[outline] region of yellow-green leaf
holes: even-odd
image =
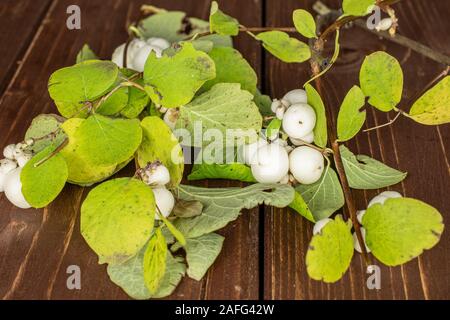
[[[304,43],[295,38],[290,37],[287,33],[279,31],[269,31],[260,33],[255,38],[263,42],[263,47],[276,57],[281,60],[288,63],[301,63],[311,58],[311,52],[307,44]]]
[[[143,262],[143,266],[144,278],[145,284],[150,294],[155,294],[158,290],[163,279],[166,269],[166,257],[168,252],[167,247],[166,241],[162,233],[160,228],[158,228],[153,235],[148,243],[147,248],[144,255]]]
[[[313,16],[307,11],[302,9],[298,9],[294,11],[293,12],[293,20],[295,27],[299,33],[308,38],[317,38],[316,31],[316,25]]]
[[[421,96],[413,105],[409,113],[410,117],[417,122],[427,125],[436,125],[448,123],[450,122],[450,76],[447,76]]]
[[[326,113],[324,104],[319,94],[311,84],[306,84],[305,88],[307,95],[308,104],[313,108],[316,114],[316,124],[314,130],[314,143],[322,148],[326,147],[328,138],[327,133]]]
[[[338,138],[341,141],[345,141],[349,140],[355,136],[359,131],[362,127],[365,121],[366,117],[366,110],[360,111],[360,109],[365,105],[365,97],[361,89],[357,86],[353,86],[347,94],[343,101],[339,111],[337,122],[337,126]]]

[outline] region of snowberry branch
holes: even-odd
[[[344,195],[346,206],[348,210],[348,215],[346,215],[344,210],[344,217],[351,220],[357,237],[358,242],[361,248],[363,258],[367,266],[370,265],[370,259],[368,255],[363,237],[359,223],[358,224],[355,204],[347,178],[340,151],[337,139],[335,127],[332,120],[333,118],[329,108],[325,108],[326,112],[327,128],[329,140],[333,153],[333,157],[335,165],[342,187]],[[320,72],[320,67],[317,61],[311,60],[311,69],[314,76],[318,75]],[[322,97],[323,95],[321,81],[320,77],[315,79],[317,90]]]

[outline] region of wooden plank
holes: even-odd
[[[90,190],[68,185],[56,201],[43,210],[20,210],[9,204],[4,195],[0,194],[0,276],[0,296],[4,299],[126,299],[127,295],[110,281],[106,273],[106,265],[97,265],[97,257],[87,245],[79,233],[79,207]],[[20,140],[31,119],[39,113],[56,111],[47,93],[46,84],[49,76],[54,70],[73,63],[78,51],[84,43],[88,43],[102,57],[109,57],[114,48],[126,40],[125,25],[136,18],[141,4],[148,2],[144,0],[129,1],[117,0],[110,6],[99,0],[58,0],[50,9],[38,37],[32,44],[20,70],[0,102],[2,112],[0,146]],[[220,232],[227,236],[222,255],[202,282],[185,279],[170,299],[233,298],[239,299],[258,298],[257,277],[258,253],[258,208],[244,213],[243,217]],[[205,18],[209,15],[209,1],[197,1],[169,2],[161,0],[151,2],[156,6],[187,11],[189,15]],[[261,2],[255,0],[249,8],[250,15],[238,5],[239,1],[228,1],[222,5],[245,22],[259,23],[261,18]],[[69,31],[65,28],[66,8],[72,4],[80,5],[82,16],[82,30]],[[79,265],[82,276],[81,290],[69,291],[66,286],[67,275],[66,270],[69,265]],[[259,54],[252,51],[252,47],[242,40],[238,40],[237,44],[257,70],[260,63]],[[223,186],[225,182],[209,182],[210,186]]]
[[[267,208],[265,223],[265,264],[264,271],[266,299],[447,299],[449,295],[449,264],[450,235],[445,231],[438,246],[403,266],[388,268],[381,265],[381,290],[368,290],[365,285],[367,277],[361,257],[356,253],[349,270],[341,280],[334,284],[326,284],[309,279],[306,272],[305,255],[312,232],[312,225],[293,211]],[[450,130],[448,126],[432,127],[422,126],[406,119],[401,119],[392,126],[367,133],[360,133],[357,138],[348,144],[351,150],[377,158],[392,166],[410,173],[404,182],[388,189],[400,191],[404,195],[420,199],[438,208],[447,220],[450,216],[446,192],[450,189],[448,154]],[[341,31],[341,55],[336,65],[321,80],[326,91],[324,95],[326,107],[332,109],[334,119],[344,95],[358,80],[359,69],[365,55],[378,50],[384,50],[393,55],[401,62],[405,77],[404,101],[410,99],[441,71],[444,67],[406,49],[360,30]],[[450,24],[445,14],[450,8],[449,2],[433,0],[425,3],[418,1],[405,1],[395,6],[399,19],[401,33],[442,52],[450,54],[450,44],[445,41]],[[270,94],[274,97],[280,97],[289,90],[299,87],[310,77],[308,64],[284,64],[268,56],[266,66]],[[290,25],[291,11],[297,8],[311,9],[315,0],[301,1],[285,1],[267,0],[266,21],[269,26],[281,26]],[[366,128],[387,122],[392,116],[370,109]],[[364,208],[369,200],[381,190],[369,191],[354,191],[357,207]],[[331,7],[338,8],[341,1],[323,1]],[[408,110],[409,106],[403,103],[402,108]]]
[[[40,24],[52,1],[48,0],[39,1],[27,0],[22,1],[6,0],[0,3],[0,30],[3,30],[0,34],[0,57],[3,57],[0,61],[0,95],[3,93],[9,81],[13,75],[30,43],[33,39]]]

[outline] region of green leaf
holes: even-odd
[[[97,56],[92,50],[89,46],[88,44],[84,44],[82,48],[77,55],[76,59],[76,63],[78,63],[89,60],[98,60],[98,58]]]
[[[307,38],[317,38],[316,31],[316,25],[313,16],[307,11],[302,9],[298,9],[293,11],[293,20],[295,27],[299,33],[306,37]]]
[[[143,137],[141,145],[138,150],[137,155],[138,162],[140,167],[144,167],[149,163],[159,160],[168,168],[171,177],[170,188],[175,187],[180,183],[183,176],[184,162],[183,151],[177,139],[173,134],[171,130],[163,120],[155,116],[151,116],[143,119],[141,125],[143,132]]]
[[[210,233],[193,239],[188,239],[185,249],[186,251],[186,258],[188,265],[187,273],[189,277],[195,280],[200,281],[217,258],[222,248],[224,237],[214,233]]]
[[[279,136],[278,135],[282,124],[282,120],[278,119],[279,118],[275,118],[271,120],[266,129],[266,135],[268,139],[274,139]]]
[[[313,108],[316,114],[316,124],[314,130],[314,143],[318,146],[323,148],[326,147],[328,140],[327,132],[326,113],[324,104],[319,94],[311,84],[306,84],[305,88],[307,95],[308,104]]]
[[[51,155],[59,145],[57,144],[52,144],[34,156],[24,167],[21,173],[20,177],[22,185],[22,192],[27,202],[34,208],[41,208],[46,206],[56,198],[62,190],[67,180],[68,174],[67,164],[62,156],[58,153],[51,156]],[[44,162],[37,166],[36,166],[41,160],[49,158]]]
[[[270,116],[274,114],[271,110],[272,98],[271,100],[270,96],[261,94],[261,92],[257,89],[255,92],[254,97],[254,101],[258,108],[261,115],[264,116]]]
[[[212,41],[200,39],[196,39],[198,40],[192,40],[191,42],[195,49],[201,51],[206,52],[204,53],[209,53],[213,50],[214,44]]]
[[[172,293],[185,274],[186,268],[182,257],[174,257],[167,251],[166,264],[166,269],[158,290],[155,294],[151,295],[146,286],[144,280],[143,261],[145,250],[145,246],[137,255],[122,264],[116,265],[108,265],[107,272],[112,282],[119,286],[132,298],[142,300],[152,298],[160,298],[168,296]]]
[[[24,139],[26,141],[32,138],[34,142],[30,149],[32,152],[37,153],[41,151],[53,143],[58,145],[62,143],[66,136],[62,130],[58,130],[62,127],[61,126],[65,119],[55,114],[40,114],[32,120],[32,121],[26,132]]]
[[[263,42],[263,47],[276,57],[281,60],[285,62],[290,63],[296,62],[300,63],[310,59],[311,55],[311,52],[308,45],[294,38],[289,37],[287,33],[279,31],[266,31],[268,32],[259,33],[255,38]]]
[[[312,222],[315,222],[314,216],[312,214],[305,201],[299,192],[297,192],[296,190],[294,199],[289,206],[289,207],[293,209],[307,219]]]
[[[243,208],[249,209],[261,204],[271,205],[277,207],[286,207],[291,203],[294,197],[294,191],[292,187],[288,185],[272,184],[254,184],[244,188],[204,188],[192,186],[180,185],[177,189],[177,198],[190,201],[195,200],[199,201],[203,204],[204,208],[202,215],[191,218],[179,218],[174,221],[174,225],[188,238],[195,238],[220,229],[238,217]]]
[[[129,87],[122,87],[115,92],[97,107],[96,112],[103,115],[110,116],[117,114],[127,106],[129,94]]]
[[[407,173],[396,170],[374,159],[364,155],[359,155],[355,156],[349,149],[342,145],[340,145],[340,151],[345,171],[350,187],[356,189],[377,189],[396,184],[403,180],[407,175]]]
[[[177,199],[174,207],[172,211],[175,216],[184,218],[188,218],[200,215],[202,213],[203,209],[203,204],[200,202],[195,200],[193,201],[189,201],[178,199]]]
[[[145,89],[153,102],[160,104],[166,107],[178,107],[186,104],[190,102],[199,88],[207,81],[215,77],[215,70],[214,61],[205,53],[201,51],[195,50],[191,43],[184,42],[179,52],[170,57],[164,56],[158,59],[154,52],[150,54],[146,62],[144,70],[144,75]]]
[[[437,244],[444,229],[443,219],[441,215],[436,209],[429,205],[416,199],[408,198],[387,199],[383,204],[376,204],[367,209],[362,221],[362,223],[366,231],[366,244],[371,250],[373,255],[381,262],[389,266],[396,266],[407,262],[418,256],[426,249],[430,249]]]
[[[170,221],[157,211],[157,213],[159,217],[164,223],[167,228],[170,232],[175,238],[178,242],[180,244],[183,246],[187,245],[186,244],[186,240],[184,236]]]
[[[141,248],[145,245],[151,236],[154,223],[155,211],[155,202],[152,190],[140,180],[129,178],[118,178],[103,183],[93,189],[88,195],[81,208],[81,232],[87,243],[99,256],[99,263],[121,264],[138,253]]]
[[[216,84],[221,83],[240,83],[243,90],[246,90],[253,94],[256,90],[257,80],[257,75],[251,66],[239,52],[233,48],[227,47],[215,47],[209,54],[215,64],[216,70],[216,77],[206,82],[201,89],[201,92],[207,91]]]
[[[177,129],[182,128],[187,129],[193,138],[197,123],[201,125],[204,132],[209,129],[219,129],[225,138],[227,129],[238,129],[244,132],[249,132],[253,131],[256,133],[260,131],[262,126],[262,117],[259,112],[257,107],[253,101],[253,96],[247,91],[241,90],[240,84],[223,83],[215,85],[212,89],[195,98],[191,103],[180,109],[180,113],[176,125]],[[207,139],[197,140],[191,142],[193,146],[201,147],[210,143]]]
[[[152,237],[151,237],[144,255],[143,263],[143,267],[144,277],[145,284],[150,293],[153,294],[157,292],[163,279],[165,273],[166,265],[167,253],[168,251],[166,241],[162,233],[160,228],[157,228],[155,232]]]
[[[256,181],[252,174],[250,167],[244,164],[240,163],[214,164],[203,163],[199,164],[194,164],[191,172],[188,177],[190,181],[206,179],[219,179],[236,180],[246,182],[256,182]]]
[[[354,252],[353,239],[351,232],[351,223],[347,223],[343,221],[341,216],[337,214],[336,218],[325,225],[319,234],[314,235],[310,242],[306,256],[306,263],[308,275],[313,279],[323,281],[327,283],[333,283],[339,280],[345,273],[350,265],[351,260]]]
[[[119,72],[117,67],[112,61],[89,60],[77,64],[73,66],[60,69],[53,73],[49,79],[48,88],[50,96],[54,100],[59,112],[66,118],[74,117],[83,110],[84,104],[86,102],[95,100],[108,92],[116,81]]]
[[[364,16],[370,13],[372,10],[376,2],[376,0],[343,0],[343,8],[344,14],[354,16]]]
[[[305,201],[313,216],[315,221],[317,221],[328,217],[342,207],[345,202],[343,192],[338,178],[334,170],[328,166],[327,166],[320,180],[312,184],[306,185],[299,185],[295,188],[297,192],[299,192]]]
[[[395,58],[384,52],[378,51],[367,56],[362,64],[359,77],[361,88],[365,95],[369,97],[369,103],[381,111],[387,112],[393,109],[401,100],[403,88],[403,74],[402,69],[399,63]]]
[[[209,22],[196,18],[186,17],[186,13],[179,11],[161,11],[144,19],[139,23],[138,28],[144,38],[156,37],[163,38],[172,43],[187,39],[196,34],[209,31]],[[208,40],[213,42],[215,46],[232,46],[230,37],[215,34],[200,38],[203,40]]]
[[[137,118],[142,112],[149,103],[150,101],[149,96],[143,91],[135,87],[128,87],[128,100],[126,106],[121,110],[120,114],[125,117],[130,119]],[[144,87],[144,83],[142,79],[139,79],[134,81]]]
[[[72,118],[65,121],[61,126],[68,138],[68,144],[62,149],[60,153],[64,158],[67,164],[68,170],[68,182],[76,184],[89,185],[102,181],[112,175],[115,171],[117,165],[103,166],[95,166],[88,163],[80,156],[79,149],[79,143],[75,136],[77,130],[85,120],[80,118]]]
[[[447,76],[426,92],[414,103],[409,113],[410,117],[417,122],[427,125],[436,125],[448,123],[450,122],[450,76]]]
[[[210,26],[210,33],[216,33],[222,35],[228,35],[235,36],[239,34],[239,24],[238,20],[230,16],[225,14],[220,10],[219,10],[217,2],[213,1],[211,4],[210,17],[209,16]]]
[[[366,117],[366,111],[359,111],[365,104],[365,98],[364,94],[358,86],[353,86],[349,91],[344,99],[340,108],[337,121],[337,125],[338,139],[341,141],[347,141],[354,137],[360,130],[364,124]]]
[[[106,117],[95,113],[83,122],[76,131],[74,136],[78,143],[79,155],[87,162],[93,165],[104,166],[116,165],[129,159],[135,152],[141,143],[142,137],[142,130],[138,119],[115,119]]]

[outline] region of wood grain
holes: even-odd
[[[35,35],[39,26],[43,23],[43,19],[52,1],[50,0],[35,1],[31,0],[18,1],[12,0],[3,0],[0,4],[0,23],[1,27],[0,40],[1,45],[0,48],[0,94],[3,93],[10,80],[14,73],[14,71],[20,63]]]
[[[98,265],[96,256],[81,237],[79,230],[79,208],[89,190],[74,186],[67,186],[59,197],[44,210],[20,210],[9,204],[2,193],[0,197],[0,295],[3,299],[128,299],[127,295],[107,278],[106,265]],[[47,12],[44,23],[34,37],[23,63],[0,102],[2,134],[0,138],[0,146],[20,140],[32,118],[42,112],[56,112],[47,93],[46,85],[49,75],[58,68],[73,64],[77,53],[84,43],[88,43],[99,56],[108,58],[115,47],[127,39],[126,25],[138,17],[140,5],[148,1],[118,1],[110,2],[86,0],[72,1],[55,1]],[[220,232],[226,237],[222,254],[205,278],[199,282],[186,278],[169,299],[257,299],[259,294],[258,279],[258,231],[259,209],[245,211],[240,219]],[[197,1],[169,2],[152,0],[152,4],[171,10],[182,10],[192,16],[207,18],[209,14],[210,1]],[[238,1],[228,1],[222,5],[227,11],[236,16],[244,23],[261,24],[262,6],[261,1],[254,1],[248,5],[249,13],[242,11]],[[258,73],[261,65],[259,49],[245,39],[238,38],[235,45],[248,59]],[[82,29],[71,31],[65,28],[66,8],[72,4],[80,5],[82,16]],[[78,265],[82,273],[82,289],[71,291],[66,288],[67,268],[71,265]],[[212,181],[201,183],[210,187],[230,185],[229,182]],[[122,174],[131,173],[131,167]]]
[[[313,225],[291,210],[282,210],[267,208],[265,224],[265,299],[446,299],[449,295],[449,273],[448,254],[450,247],[450,235],[444,231],[440,244],[402,267],[388,268],[381,264],[381,290],[368,290],[365,283],[367,278],[361,256],[356,254],[346,275],[335,284],[326,284],[309,279],[306,273],[305,257]],[[367,133],[361,133],[348,145],[355,153],[366,154],[409,173],[405,181],[389,189],[398,191],[407,196],[421,199],[439,209],[446,219],[450,218],[448,198],[444,195],[450,189],[449,170],[447,156],[450,130],[448,126],[432,127],[423,126],[401,118],[395,125]],[[358,82],[359,68],[365,55],[377,50],[384,50],[396,57],[400,62],[404,71],[405,83],[402,108],[408,110],[410,106],[406,103],[445,67],[398,46],[357,29],[341,31],[341,54],[337,64],[322,79],[326,107],[333,109],[333,118],[337,117],[337,111],[347,91]],[[406,1],[395,6],[400,22],[400,33],[449,55],[450,46],[445,40],[450,24],[444,13],[450,11],[450,3],[441,1]],[[287,91],[300,86],[310,77],[308,64],[287,65],[267,56],[266,67],[270,95],[280,97]],[[284,1],[268,0],[266,4],[266,12],[271,13],[266,17],[268,26],[285,25],[293,9],[300,8],[311,10],[314,1]],[[366,128],[387,122],[393,116],[369,109]],[[382,190],[364,191],[353,191],[358,209],[364,208],[369,200]],[[324,1],[329,7],[338,8],[340,1]]]

